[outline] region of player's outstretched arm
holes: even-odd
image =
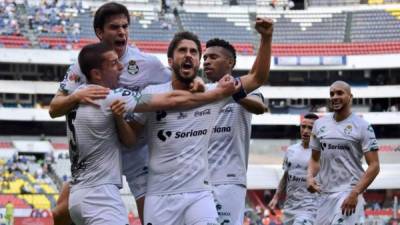
[[[134,145],[137,139],[137,136],[135,131],[125,120],[124,115],[126,111],[125,102],[120,100],[115,100],[110,106],[110,108],[113,114],[115,121],[117,129],[119,139],[121,143],[128,147],[130,147]]]
[[[315,177],[319,171],[320,167],[320,151],[314,150],[313,148],[312,153],[312,154],[309,162],[307,174],[307,190],[312,193],[318,192],[319,193],[320,192],[320,188],[318,184],[316,182]]]
[[[262,114],[265,112],[265,108],[266,108],[262,100],[259,96],[255,96],[249,95],[245,98],[240,100],[239,103],[239,104],[249,112],[255,114]]]
[[[58,91],[51,101],[49,111],[50,116],[53,118],[59,117],[65,115],[71,111],[76,105],[81,103],[84,104],[90,104],[97,105],[95,101],[97,99],[102,99],[106,97],[109,93],[109,89],[99,86],[90,86],[76,91],[70,95],[68,95],[64,92]]]
[[[141,98],[138,102],[134,111],[137,112],[143,112],[160,110],[177,109],[187,109],[196,107],[216,101],[230,96],[234,93],[240,88],[240,84],[235,84],[234,79],[230,76],[226,74],[219,82],[217,88],[207,91],[203,93],[192,93],[187,91],[179,90],[175,90],[171,92],[162,94],[143,94]]]
[[[257,18],[255,28],[261,36],[260,45],[257,55],[256,59],[250,71],[247,75],[240,77],[244,90],[248,93],[253,91],[262,85],[267,81],[270,72],[271,54],[272,42],[273,24],[272,20],[268,19],[261,18]]]
[[[277,205],[278,204],[280,199],[286,194],[286,188],[288,172],[286,171],[285,170],[284,174],[281,179],[278,186],[276,191],[273,197],[269,203],[268,206],[273,209],[275,209]]]
[[[347,216],[351,215],[355,212],[358,200],[358,196],[364,192],[373,181],[378,174],[380,170],[380,167],[378,153],[377,151],[369,151],[364,154],[368,167],[366,171],[357,184],[343,202],[341,206],[342,212],[343,215],[347,215]]]

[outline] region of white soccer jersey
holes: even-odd
[[[122,171],[121,144],[118,137],[118,134],[110,107],[111,103],[118,99],[126,102],[126,111],[132,113],[138,101],[141,97],[139,93],[120,88],[111,91],[105,99],[97,100],[100,108],[90,105],[79,105],[67,115],[67,127],[70,134],[70,154],[72,179],[71,184],[71,190],[82,188],[90,187],[103,184],[114,184],[121,188],[122,184]]]
[[[251,131],[251,122],[252,114],[249,112],[236,102],[233,102],[223,107],[220,111],[215,125],[212,130],[212,134],[208,151],[210,174],[210,180],[213,185],[226,184],[237,184],[246,186],[246,177],[249,152],[249,146]],[[253,92],[251,95],[262,97],[261,93],[257,92]]]
[[[308,164],[311,156],[311,148],[304,149],[301,143],[300,143],[289,146],[289,147],[285,155],[283,164],[283,168],[288,174],[286,185],[286,198],[284,206],[284,211],[289,213],[294,214],[302,212],[310,212],[311,214],[315,214],[317,209],[316,201],[317,196],[307,191],[307,185],[306,181]]]
[[[130,90],[139,92],[148,85],[164,83],[170,80],[171,72],[168,68],[164,67],[158,59],[154,56],[140,52],[136,47],[128,46],[124,54],[120,59],[120,60],[124,67],[122,74],[119,81],[120,86]],[[138,138],[136,143],[132,149],[127,149],[123,151],[123,171],[126,176],[131,189],[136,198],[142,196],[146,182],[141,181],[134,182],[143,178],[138,178],[147,174],[148,151],[145,138],[143,135]],[[79,86],[86,83],[86,77],[81,71],[78,63],[71,65],[64,79],[60,84],[59,90],[65,93],[70,94]]]
[[[357,184],[364,173],[362,166],[361,160],[364,154],[369,151],[374,151],[378,150],[378,145],[373,128],[370,124],[360,117],[352,113],[349,117],[342,121],[338,122],[334,120],[333,115],[327,115],[315,121],[311,137],[310,147],[315,150],[321,151],[319,178],[322,192],[333,193],[331,192],[351,191],[353,187]]]
[[[231,98],[226,98],[224,100],[189,110],[181,110],[162,111],[137,114],[135,119],[140,123],[145,125],[145,131],[148,142],[150,152],[149,163],[149,172],[147,194],[152,195],[174,194],[188,192],[210,190],[210,186],[208,176],[208,166],[207,151],[212,129],[219,112],[223,106],[229,102]],[[143,90],[143,94],[152,94],[169,92],[173,90],[171,82],[165,84],[150,86]],[[206,85],[207,89],[215,88],[215,85]]]

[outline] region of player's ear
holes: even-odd
[[[102,79],[101,72],[99,69],[93,68],[90,72],[90,82],[94,84],[99,84],[97,83],[101,82]]]
[[[95,31],[95,33],[97,37],[100,41],[102,40],[103,32],[103,30],[99,28],[96,28]]]
[[[171,68],[172,68],[173,60],[173,59],[169,57],[168,59],[168,63]]]

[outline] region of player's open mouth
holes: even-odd
[[[121,47],[125,46],[126,42],[125,40],[116,40],[114,43],[116,47]]]
[[[205,66],[204,71],[207,75],[208,74],[212,72],[214,70],[212,68],[206,67]]]
[[[181,65],[182,69],[182,70],[187,71],[192,69],[193,67],[193,63],[191,61],[187,61],[185,62]]]

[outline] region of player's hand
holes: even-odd
[[[274,195],[274,196],[271,200],[268,205],[269,208],[274,209],[275,209],[278,203],[278,199],[279,200],[277,195]]]
[[[320,187],[315,180],[315,178],[307,178],[307,190],[312,193],[320,193]]]
[[[196,77],[190,85],[190,89],[189,91],[193,93],[198,92],[204,92],[205,90],[205,83],[200,77]]]
[[[355,213],[356,208],[358,200],[358,194],[354,192],[351,192],[346,198],[343,202],[341,206],[342,211],[342,215],[350,216],[351,215]]]
[[[255,29],[256,29],[258,33],[260,33],[262,37],[267,38],[271,38],[273,33],[273,22],[271,19],[265,18],[261,18],[257,17],[255,23]]]
[[[113,114],[114,118],[118,119],[123,120],[123,116],[126,111],[125,108],[125,103],[124,101],[116,100],[110,105],[110,108]]]
[[[236,82],[236,81],[231,75],[227,74],[228,75],[224,75],[218,82],[218,88],[221,88],[222,91],[224,96],[230,96],[239,91],[241,86],[241,82]]]
[[[72,94],[75,98],[77,98],[80,104],[91,104],[96,106],[100,106],[94,101],[97,99],[105,99],[108,94],[110,90],[111,89],[99,86],[88,86],[88,87],[81,89],[77,91]]]

